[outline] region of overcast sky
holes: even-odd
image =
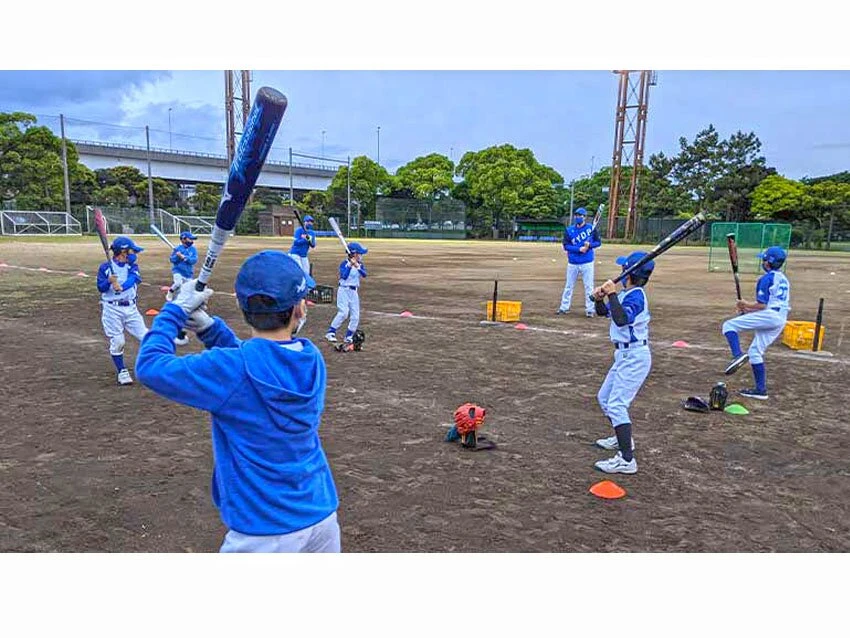
[[[617,82],[612,72],[452,71],[428,72],[375,71],[254,71],[253,91],[266,84],[285,92],[290,104],[271,157],[285,161],[288,146],[305,153],[320,154],[325,130],[324,154],[341,158],[363,154],[376,158],[380,125],[380,161],[391,170],[420,155],[439,151],[457,161],[463,152],[505,142],[531,149],[539,160],[559,171],[567,180],[611,162]],[[646,151],[676,154],[680,135],[690,138],[712,122],[724,137],[738,130],[754,131],[761,140],[768,163],[790,178],[821,175],[850,169],[850,72],[658,71],[658,84],[650,90]],[[144,144],[144,124],[152,128],[152,146],[224,153],[224,83],[221,71],[0,71],[0,111],[24,110],[44,117],[39,120],[58,130],[58,113],[68,117],[68,138]],[[169,107],[172,134],[169,142]]]

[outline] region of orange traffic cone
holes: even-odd
[[[604,480],[591,486],[589,492],[600,498],[607,499],[618,499],[624,497],[626,494],[625,490],[615,483],[609,480]]]

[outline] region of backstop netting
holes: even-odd
[[[81,224],[72,216],[66,212],[44,211],[1,210],[0,215],[0,234],[7,235],[82,235]]]
[[[367,225],[367,232],[377,237],[448,239],[461,239],[466,237],[466,207],[462,201],[446,198],[434,201],[427,200],[378,197],[376,201],[376,223]]]
[[[749,273],[761,273],[761,262],[758,258],[758,254],[763,250],[771,246],[780,246],[786,250],[790,248],[791,232],[791,224],[760,223],[714,222],[711,227],[711,237],[709,255],[709,271],[720,271],[731,272],[731,264],[728,251],[727,235],[731,233],[735,235],[738,253],[739,271]]]
[[[558,242],[562,241],[568,219],[565,218],[561,219],[514,219],[513,237],[518,241],[535,241]]]

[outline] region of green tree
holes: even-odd
[[[101,188],[98,194],[98,199],[105,204],[112,206],[127,206],[129,202],[129,193],[125,187],[119,184],[115,184]]]
[[[723,213],[727,221],[746,219],[751,207],[751,195],[756,186],[765,178],[776,173],[774,168],[766,166],[766,159],[760,155],[761,143],[755,134],[738,131],[727,140],[721,142],[720,151],[722,174],[717,180],[710,198],[714,211]]]
[[[284,194],[277,190],[265,187],[257,187],[254,191],[252,198],[253,202],[258,202],[263,204],[267,207],[274,206],[278,206],[283,204],[284,200],[288,200],[288,193]]]
[[[780,175],[770,175],[761,181],[754,189],[751,198],[751,210],[756,219],[786,219],[791,220],[802,217],[804,212],[810,205],[806,186],[800,182],[786,178]]]
[[[192,206],[196,211],[209,214],[214,214],[218,207],[222,194],[222,188],[220,185],[208,184],[196,184],[195,193],[192,198]]]
[[[179,198],[178,187],[172,183],[160,178],[153,178],[151,181],[155,208],[166,208],[174,206],[177,202]],[[134,184],[134,191],[137,195],[137,205],[147,205],[148,199],[148,183],[146,178]]]
[[[71,163],[71,144],[68,148],[69,162],[70,198],[72,204],[83,205],[91,204],[96,201],[98,190],[98,185],[95,172],[90,169],[79,162]],[[74,155],[76,155],[76,149],[74,149]]]
[[[36,116],[20,112],[10,113],[0,113],[0,200],[15,200],[15,205],[20,208],[48,210],[64,210],[64,185],[61,142],[48,127],[35,126]],[[72,158],[76,163],[76,154],[69,158],[69,165]]]
[[[362,219],[375,218],[375,203],[377,195],[392,191],[396,185],[396,180],[382,167],[366,156],[358,156],[352,160],[351,169],[351,197],[360,203]],[[327,190],[329,205],[339,208],[345,208],[347,200],[348,166],[341,166],[338,170]]]
[[[704,210],[717,181],[723,174],[721,154],[720,137],[713,125],[698,132],[693,142],[689,142],[684,136],[679,139],[680,151],[674,160],[671,174],[676,183],[693,203],[692,212],[695,213]]]
[[[99,185],[102,187],[114,185],[118,184],[124,187],[130,195],[140,200],[146,201],[147,195],[147,176],[138,169],[132,166],[119,165],[105,169],[98,169],[96,173]]]
[[[558,193],[555,189],[565,181],[553,168],[538,163],[530,149],[517,149],[510,144],[498,145],[476,152],[465,152],[457,167],[457,174],[462,177],[466,184],[465,188],[455,190],[468,198],[467,203],[480,202],[479,206],[468,212],[474,226],[499,228],[515,217],[542,218],[555,216],[558,209]]]
[[[259,213],[267,210],[267,205],[259,201],[253,201],[247,204],[237,223],[236,229],[236,233],[240,235],[255,235],[259,234]]]
[[[564,188],[564,192],[561,196],[566,198],[564,214],[569,215],[570,185],[573,190],[573,208],[583,207],[589,211],[595,212],[599,205],[608,203],[608,191],[610,184],[612,172],[612,167],[604,167],[590,176],[584,176],[574,180]],[[630,172],[627,176],[624,168],[623,176],[630,177]]]
[[[454,185],[453,177],[454,173],[454,164],[448,157],[435,153],[424,156],[418,157],[395,171],[399,187],[411,192],[412,196],[419,199],[427,199],[432,201],[448,195]]]

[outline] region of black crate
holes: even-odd
[[[307,298],[308,300],[318,304],[327,303],[334,303],[334,290],[331,286],[317,285],[317,287],[309,291]]]

